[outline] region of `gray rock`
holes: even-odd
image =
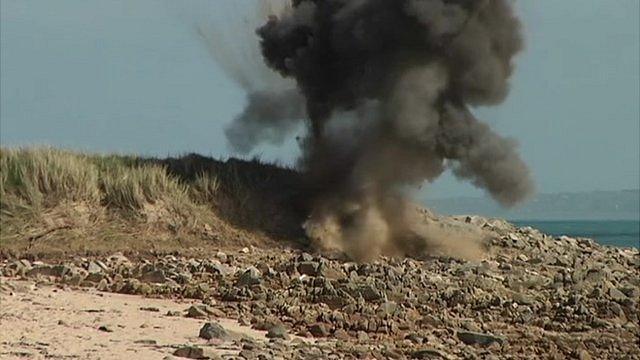
[[[167,279],[163,270],[155,270],[147,272],[140,277],[140,281],[148,283],[163,283],[167,281]]]
[[[214,309],[213,309],[206,305],[202,304],[197,304],[199,305],[192,305],[187,311],[187,312],[186,316],[192,318],[204,318],[215,313]]]
[[[88,281],[94,283],[100,283],[104,278],[105,280],[105,275],[100,272],[90,272],[84,279],[84,281]]]
[[[329,335],[329,332],[325,324],[321,323],[317,323],[308,327],[309,332],[315,337],[325,337]]]
[[[425,359],[442,358],[446,359],[447,357],[446,355],[439,351],[435,349],[423,349],[415,351],[411,354],[411,358],[418,359]]]
[[[212,322],[206,322],[200,330],[199,337],[205,339],[209,340],[214,339],[219,339],[225,341],[230,339],[230,335],[220,324]]]
[[[609,290],[609,295],[612,300],[621,303],[625,302],[628,298],[623,292],[612,286]]]
[[[184,346],[177,349],[173,354],[175,356],[184,358],[195,359],[221,359],[221,357],[215,353],[213,349],[194,346]]]
[[[28,260],[24,259],[20,259],[22,260],[17,260],[11,263],[8,267],[8,269],[14,270],[16,274],[25,275],[32,267],[31,263]]]
[[[148,339],[140,339],[142,340],[138,340],[134,341],[135,344],[150,345],[156,345],[157,343],[157,341],[156,340]]]
[[[395,313],[397,309],[397,305],[396,303],[391,301],[388,301],[381,304],[380,305],[377,310],[378,314],[379,314],[383,316],[391,316]]]
[[[91,261],[88,266],[87,269],[87,270],[90,274],[97,273],[101,273],[103,270],[103,268],[93,261]]]
[[[29,276],[35,276],[40,275],[47,276],[62,277],[68,273],[69,273],[73,270],[71,268],[65,265],[41,265],[32,268],[25,273]]]
[[[227,254],[221,251],[218,251],[215,256],[216,256],[217,259],[222,262],[226,262],[228,258]]]
[[[468,345],[474,345],[476,344],[485,346],[496,342],[502,344],[507,340],[503,337],[485,333],[474,332],[470,331],[458,331],[457,336],[461,341]]]
[[[365,301],[374,301],[379,300],[383,298],[382,294],[372,285],[364,285],[359,288],[358,291],[362,297]]]
[[[520,305],[531,305],[535,303],[535,299],[525,294],[521,293],[514,293],[512,299],[513,297],[513,301]]]
[[[256,285],[261,283],[261,274],[259,270],[252,266],[245,270],[239,278],[236,284],[238,286],[247,286]]]
[[[275,325],[271,327],[268,331],[266,335],[267,338],[274,339],[283,339],[288,340],[289,336],[287,330],[283,325],[279,324],[275,324]]]

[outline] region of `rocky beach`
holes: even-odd
[[[2,328],[1,358],[141,358],[276,359],[497,359],[537,358],[556,359],[640,359],[639,336],[640,260],[638,249],[600,246],[591,239],[547,236],[532,228],[518,228],[502,220],[471,217],[433,217],[431,221],[447,226],[473,226],[488,234],[483,245],[487,252],[480,259],[462,260],[450,255],[437,254],[395,258],[383,257],[364,263],[351,262],[342,253],[316,253],[284,246],[226,247],[161,254],[128,252],[101,256],[72,256],[42,261],[6,256],[1,265],[2,281],[0,317]]]

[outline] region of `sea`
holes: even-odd
[[[538,229],[544,233],[551,235],[558,236],[566,235],[572,237],[581,237],[590,238],[603,245],[609,245],[621,247],[640,247],[640,220],[581,220],[563,221],[559,220],[547,221],[525,220],[512,220],[511,222],[520,227],[528,226]]]

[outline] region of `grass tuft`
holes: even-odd
[[[99,199],[98,178],[98,171],[86,158],[69,152],[48,148],[31,149],[33,148],[9,149],[1,148],[0,153],[0,207],[4,210],[10,211],[19,208],[27,208],[37,211],[53,206],[64,201],[81,201],[94,202]]]
[[[177,158],[159,159],[122,155],[107,155],[87,154],[50,148],[2,148],[0,150],[0,257],[5,250],[31,251],[53,248],[60,252],[76,249],[162,249],[163,240],[181,248],[190,241],[197,243],[209,238],[220,242],[251,243],[242,239],[265,235],[280,238],[299,237],[301,219],[305,216],[304,212],[294,211],[291,205],[300,185],[299,174],[293,170],[263,163],[257,159],[249,161],[234,159],[221,161],[192,154]]]

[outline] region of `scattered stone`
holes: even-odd
[[[206,305],[202,304],[198,305],[192,305],[187,311],[187,312],[186,316],[192,318],[204,318],[208,317],[213,314],[215,314],[215,310]]]
[[[309,332],[315,337],[326,337],[329,335],[329,331],[327,329],[325,324],[321,323],[317,323],[308,327]]]
[[[393,316],[396,311],[397,307],[397,303],[390,301],[386,301],[379,306],[377,310],[380,315],[387,316]]]
[[[90,272],[84,279],[84,281],[86,281],[94,283],[99,283],[103,280],[105,279],[105,275],[100,271],[96,271],[98,272]]]
[[[613,301],[615,301],[619,303],[623,303],[624,302],[628,299],[626,295],[621,291],[614,287],[609,288],[609,295]]]
[[[215,353],[213,349],[194,346],[184,346],[177,349],[173,354],[175,356],[184,358],[195,359],[221,359],[220,356]]]
[[[557,358],[583,358],[603,354],[603,358],[614,358],[616,354],[631,354],[631,358],[640,358],[640,353],[631,340],[640,337],[639,317],[640,283],[636,274],[640,259],[637,249],[605,247],[591,241],[566,237],[552,238],[532,229],[518,229],[503,221],[460,217],[456,224],[451,218],[437,220],[439,226],[478,226],[488,234],[486,260],[476,263],[436,254],[413,254],[413,258],[381,257],[362,264],[347,261],[345,255],[309,254],[287,249],[251,248],[229,255],[219,252],[199,258],[185,258],[178,255],[161,255],[133,261],[117,254],[100,264],[100,260],[77,258],[67,264],[53,265],[38,261],[6,260],[0,263],[0,273],[10,281],[0,285],[3,296],[14,296],[22,282],[11,277],[27,275],[36,277],[30,284],[94,286],[104,291],[202,300],[203,304],[187,308],[186,316],[203,319],[220,317],[237,318],[241,325],[267,331],[268,342],[246,342],[220,326],[204,324],[201,330],[209,345],[225,343],[224,350],[250,358],[306,359],[375,358],[445,358],[492,359],[519,356],[523,353],[544,354]],[[297,337],[287,343],[290,334],[320,338],[306,341]],[[143,306],[139,310],[159,312],[158,308]],[[169,311],[167,316],[186,315],[181,312]],[[579,343],[584,344],[585,350],[574,347]],[[491,333],[509,334],[508,338]]]
[[[199,337],[205,339],[209,340],[214,339],[218,339],[224,341],[229,340],[230,336],[229,334],[220,324],[212,322],[206,322],[200,330]]]
[[[252,266],[245,270],[239,278],[237,282],[237,286],[247,286],[256,285],[261,283],[261,274],[259,270]]]
[[[156,307],[140,307],[141,312],[142,311],[157,312],[161,311],[160,310],[160,309]]]
[[[506,341],[503,337],[490,334],[476,332],[466,331],[458,331],[457,336],[461,341],[468,345],[474,345],[476,344],[485,346],[496,342],[500,344],[504,343]]]
[[[99,273],[103,272],[104,269],[94,261],[91,261],[88,266],[86,270],[90,273],[89,274]]]
[[[140,278],[140,281],[148,283],[162,283],[166,282],[167,279],[163,270],[154,270],[146,273]]]
[[[416,351],[415,351],[410,355],[414,359],[433,359],[442,358],[446,360],[447,356],[438,350],[434,349],[426,348],[427,349],[423,349]]]
[[[224,252],[220,251],[218,251],[215,256],[219,261],[223,262],[223,263],[227,261],[228,257]]]
[[[305,275],[314,276],[318,275],[318,271],[319,265],[317,262],[309,261],[305,261],[298,264],[297,269],[299,273]]]
[[[525,294],[521,293],[514,293],[513,296],[513,301],[518,304],[521,305],[533,305],[536,301],[531,297]]]
[[[142,340],[138,340],[134,341],[135,344],[150,345],[157,345],[157,341],[156,340],[148,339],[140,339]]]
[[[271,327],[268,331],[266,335],[267,338],[272,339],[281,339],[288,340],[289,336],[287,330],[283,325],[279,324],[275,324],[275,325]]]
[[[109,332],[109,333],[114,331],[112,327],[108,325],[102,325],[98,327],[98,330],[101,331],[105,332]]]

